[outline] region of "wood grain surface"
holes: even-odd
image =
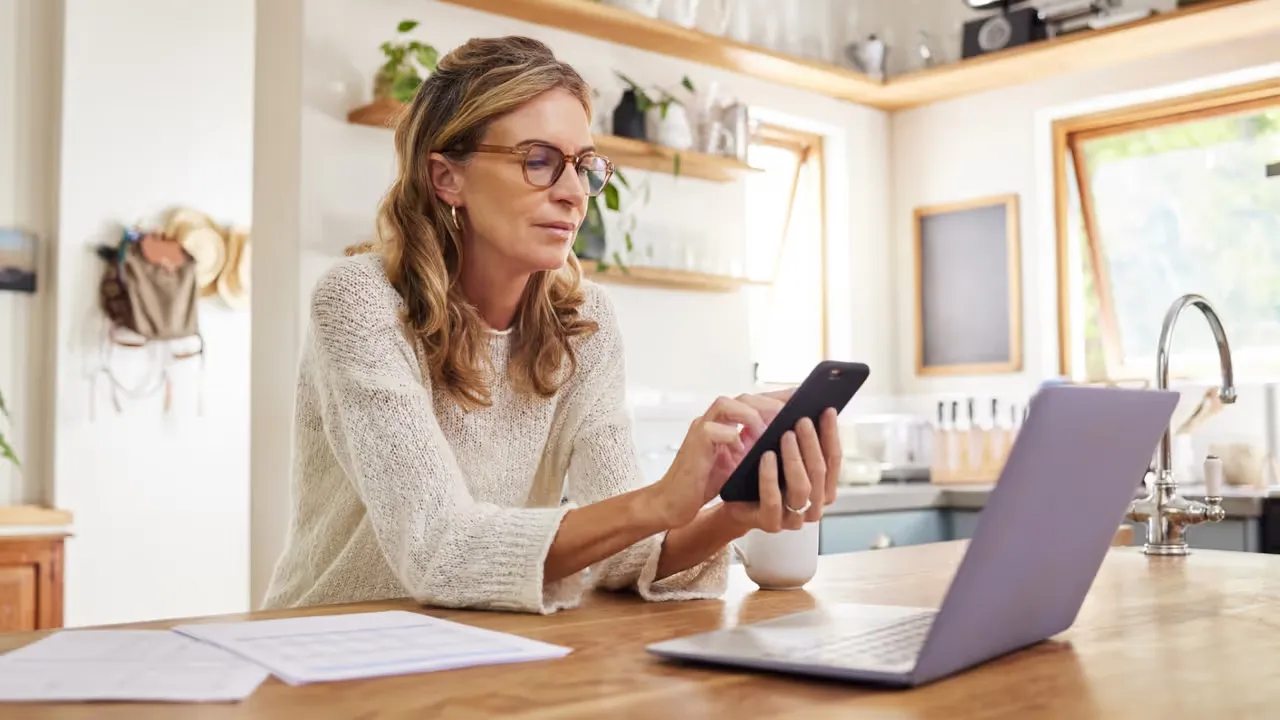
[[[1280,686],[1280,556],[1200,550],[1185,558],[1147,558],[1136,548],[1112,548],[1075,626],[1052,640],[922,688],[904,691],[734,670],[677,665],[645,653],[647,643],[841,602],[937,606],[966,545],[961,541],[821,557],[819,574],[803,591],[758,591],[736,568],[725,600],[646,604],[628,595],[590,594],[581,608],[547,617],[428,609],[433,615],[573,647],[572,655],[555,661],[293,687],[271,678],[243,703],[223,705],[102,704],[0,705],[0,717],[44,719],[256,718],[794,718],[1156,718],[1160,717],[1275,718]],[[196,619],[202,621],[415,607],[405,601]],[[0,651],[22,646],[44,633],[0,634]],[[188,619],[131,626],[163,627]]]

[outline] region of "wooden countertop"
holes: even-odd
[[[625,595],[590,595],[581,608],[549,617],[432,610],[438,616],[570,646],[574,653],[556,661],[293,687],[271,678],[243,703],[223,705],[96,704],[45,706],[0,705],[0,716],[30,719],[277,718],[716,718],[1033,718],[1272,717],[1280,700],[1280,667],[1272,661],[1280,652],[1280,556],[1200,550],[1186,558],[1147,558],[1137,548],[1113,548],[1074,627],[1053,640],[916,690],[892,690],[725,669],[690,668],[666,663],[642,651],[647,643],[744,622],[758,621],[836,601],[937,606],[966,545],[963,541],[822,557],[818,575],[805,591],[756,591],[737,566],[725,601],[647,604]],[[412,607],[403,601],[237,616],[259,618],[327,612]],[[43,633],[0,635],[0,651],[22,646]]]
[[[70,537],[73,517],[70,511],[31,505],[19,505],[17,506],[0,506],[0,542],[21,541],[36,539],[55,539]]]
[[[0,526],[68,526],[72,524],[73,515],[70,511],[31,505],[18,505],[14,506],[0,506]]]

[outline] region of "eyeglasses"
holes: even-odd
[[[592,151],[579,154],[567,155],[558,148],[539,142],[521,146],[478,145],[474,150],[481,152],[516,155],[521,157],[524,177],[529,184],[541,188],[551,188],[561,177],[568,163],[572,163],[588,196],[597,196],[603,191],[615,168],[609,159]]]

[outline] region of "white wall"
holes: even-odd
[[[92,387],[86,375],[98,362],[100,318],[95,296],[101,265],[91,247],[118,239],[113,224],[156,219],[172,205],[193,206],[224,222],[249,223],[252,203],[254,0],[66,0],[62,106],[57,311],[57,422],[54,437],[55,485],[52,503],[75,513],[74,537],[67,544],[66,623],[76,625],[237,611],[248,607],[249,312],[232,312],[215,299],[201,302],[200,321],[206,344],[204,413],[197,416],[198,364],[190,361],[175,370],[174,410],[165,416],[160,395],[128,401],[122,414],[113,412],[103,381],[97,382],[96,417],[90,415]],[[127,351],[114,367],[124,382],[147,376],[147,352]]]
[[[666,57],[451,5],[419,0],[312,0],[305,4],[305,19],[300,197],[282,198],[290,189],[259,184],[259,204],[299,203],[302,233],[298,255],[298,308],[255,305],[255,322],[303,330],[296,317],[304,312],[314,280],[342,249],[371,231],[377,201],[391,180],[394,164],[390,132],[346,123],[347,111],[369,101],[371,78],[379,63],[378,44],[394,36],[397,21],[410,17],[422,21],[415,35],[445,52],[472,37],[523,34],[541,39],[609,97],[620,85],[612,73],[617,68],[640,82],[677,88],[684,73],[700,88],[711,84],[781,118],[792,118],[828,137],[830,232],[841,264],[830,267],[835,299],[831,313],[833,347],[878,369],[889,368],[892,334],[886,299],[889,258],[883,239],[886,231],[887,118],[884,113]],[[627,339],[627,360],[635,398],[703,398],[724,392],[739,392],[750,383],[751,371],[743,299],[734,295],[687,294],[610,286]],[[717,185],[691,179],[653,175],[651,202],[644,210],[637,243],[676,231],[702,236],[710,243],[730,241],[742,235],[743,186]],[[254,409],[254,598],[259,599],[279,549],[288,515],[283,475],[289,428],[257,423],[259,410]],[[291,387],[293,370],[255,352],[254,382]],[[890,373],[877,371],[864,392],[867,398],[888,394]],[[288,80],[261,68],[259,80],[285,92]],[[282,24],[272,35],[287,31],[283,10],[270,10]],[[272,125],[282,131],[296,120],[289,116]],[[277,397],[271,406],[283,411],[286,400]],[[259,114],[259,128],[275,119]],[[264,405],[261,416],[279,416]]]
[[[892,235],[895,318],[901,331],[896,335],[897,391],[909,398],[906,405],[926,410],[941,396],[1003,397],[1020,403],[1042,379],[1058,374],[1056,251],[1053,230],[1051,177],[1045,170],[1050,159],[1045,115],[1109,95],[1139,91],[1147,96],[1129,101],[1151,100],[1152,88],[1276,61],[1280,36],[1272,35],[1101,70],[1056,78],[896,113],[892,119]],[[1009,375],[960,377],[916,377],[913,332],[915,318],[911,220],[913,208],[1002,193],[1018,193],[1021,210],[1024,372]],[[1226,411],[1214,425],[1220,432],[1260,437],[1261,401],[1255,396]],[[1187,322],[1203,322],[1188,315]]]
[[[53,254],[56,220],[57,119],[61,54],[61,0],[0,0],[0,227],[23,227],[40,237],[37,290],[34,295],[0,291],[0,390],[4,395],[12,418],[2,429],[23,462],[21,471],[0,460],[0,503],[42,503],[47,497],[51,472],[48,441],[51,424],[52,376],[43,370],[49,366],[51,334],[41,319],[48,316],[54,294],[49,260]]]

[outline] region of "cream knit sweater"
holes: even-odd
[[[625,407],[623,349],[611,303],[599,287],[586,281],[583,314],[599,323],[599,331],[577,341],[579,370],[550,401],[516,393],[507,380],[508,335],[492,332],[489,345],[497,378],[490,384],[493,406],[467,413],[430,386],[398,320],[401,300],[386,278],[378,254],[366,254],[340,260],[317,284],[312,299],[309,330],[296,389],[291,518],[285,551],[279,560],[264,605],[269,608],[406,597],[428,605],[549,613],[576,605],[588,583],[608,589],[633,589],[648,601],[716,597],[724,590],[729,555],[724,548],[704,563],[655,583],[654,579],[664,534],[651,536],[579,574],[553,583],[543,582],[543,564],[563,516],[572,508],[632,490],[643,483]]]

